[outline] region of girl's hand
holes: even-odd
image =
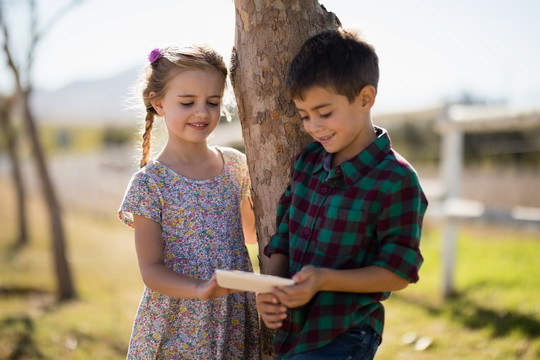
[[[266,326],[270,329],[274,329],[278,328],[282,326],[282,321],[287,317],[286,313],[287,309],[286,307],[279,303],[279,299],[275,295],[271,293],[258,293],[256,299],[256,305],[260,315],[264,322]]]
[[[217,284],[216,275],[214,274],[210,280],[206,281],[201,281],[197,286],[197,294],[198,299],[203,300],[207,300],[213,298],[224,296],[228,295],[236,291],[227,289],[221,287]]]
[[[322,269],[309,265],[304,267],[291,278],[295,281],[295,284],[289,286],[275,287],[273,292],[278,298],[281,303],[290,308],[298,307],[304,305],[309,302],[318,291],[320,291],[322,284]]]

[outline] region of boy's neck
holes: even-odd
[[[377,136],[375,128],[370,119],[369,125],[365,129],[363,134],[358,135],[362,138],[353,152],[341,154],[337,153],[333,154],[332,158],[331,167],[334,168],[338,166],[342,163],[351,159],[357,156],[376,140]]]

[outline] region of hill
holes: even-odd
[[[134,97],[133,90],[137,80],[138,72],[132,69],[112,77],[93,81],[86,81],[76,82],[55,91],[44,91],[36,90],[33,95],[32,104],[38,121],[43,124],[90,124],[98,126],[115,124],[124,125],[132,123],[137,114],[137,110],[130,107]]]

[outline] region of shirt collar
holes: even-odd
[[[332,166],[331,168],[331,164],[333,157],[333,153],[331,153],[325,152],[325,154],[322,162],[322,166],[327,172],[331,172]]]
[[[391,150],[391,143],[389,135],[385,128],[373,126],[377,136],[375,141],[354,157],[342,163],[334,169],[337,174],[342,173],[345,181],[348,186],[350,186],[364,176],[381,161]],[[333,156],[334,155],[323,150],[322,160],[318,161],[313,170],[313,174],[323,169],[330,173],[331,171],[331,161]]]

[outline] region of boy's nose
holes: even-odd
[[[322,124],[321,122],[317,120],[312,118],[307,124],[310,132],[316,132],[316,131],[321,129],[322,128]]]

